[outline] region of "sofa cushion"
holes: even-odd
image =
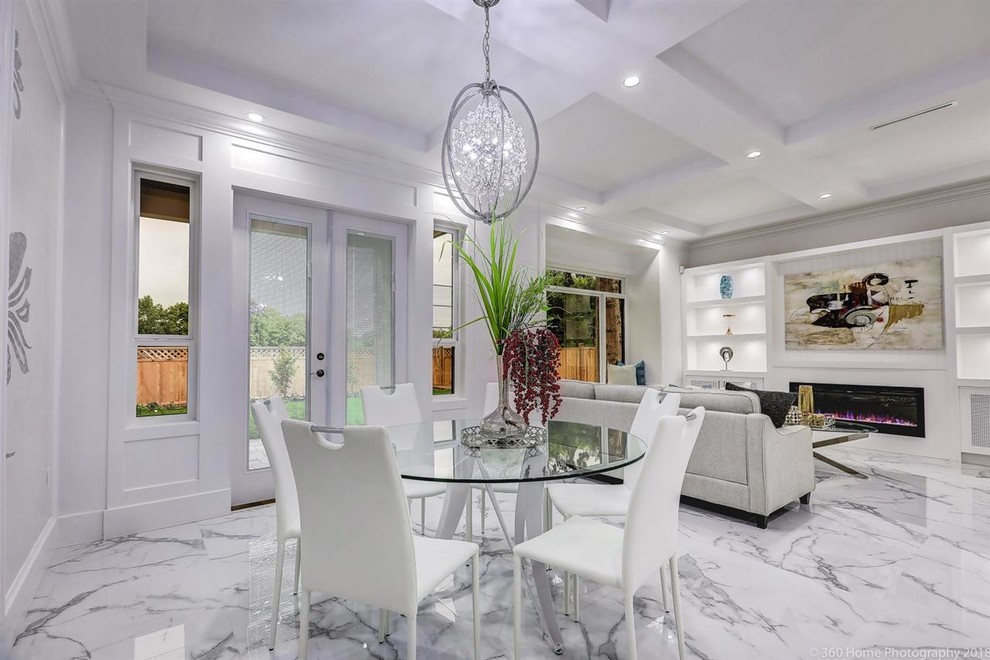
[[[732,391],[752,392],[759,397],[761,411],[768,416],[775,427],[780,428],[784,425],[788,412],[797,399],[797,394],[790,392],[767,391],[744,388],[731,383],[726,383],[726,389]]]
[[[594,385],[595,399],[602,400],[639,404],[642,400],[644,394],[647,388],[645,386],[629,385]]]
[[[615,365],[609,364],[607,367],[607,383],[619,385],[637,385],[635,365]]]
[[[667,387],[664,391],[677,392],[681,394],[681,408],[692,409],[700,405],[708,411],[715,411],[747,414],[761,412],[760,401],[756,394],[749,392],[734,392],[722,390],[696,390]]]
[[[560,396],[565,397],[587,399],[595,399],[595,383],[574,380],[562,379],[559,381],[560,387]]]

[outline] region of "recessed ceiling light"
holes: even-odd
[[[568,212],[567,215],[572,218],[577,218],[578,216],[578,214],[574,212]]]
[[[759,157],[762,155],[762,151],[757,150],[753,150],[747,154],[747,158],[754,159]]]
[[[825,192],[820,195],[819,198],[823,200],[831,198],[833,195],[829,192]]]
[[[660,232],[660,235],[664,236],[669,235],[670,232],[666,230]]]
[[[587,210],[588,209],[584,206],[578,206],[577,209],[577,211],[582,212]]]
[[[251,121],[256,123],[260,123],[265,121],[265,117],[261,114],[256,112],[250,112],[245,116]]]
[[[628,77],[623,80],[623,85],[628,88],[634,87],[640,84],[641,80],[639,76],[633,75]]]

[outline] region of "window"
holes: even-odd
[[[457,256],[452,242],[459,240],[457,230],[437,225],[434,230],[433,247],[433,334],[432,363],[433,395],[447,395],[454,394],[456,389],[456,375],[455,362],[457,351],[457,334],[456,329],[459,325],[455,293]]]
[[[606,364],[615,364],[624,361],[624,333],[626,306],[622,279],[577,273],[568,271],[547,269],[551,284],[548,290],[547,326],[557,337],[561,345],[561,361],[560,374],[562,378],[594,382],[605,382]]]
[[[189,410],[190,390],[189,369],[193,338],[190,308],[191,253],[193,237],[191,229],[191,184],[139,175],[139,201],[137,254],[136,347],[136,417],[147,417],[188,414]]]

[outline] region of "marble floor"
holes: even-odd
[[[865,481],[819,466],[818,486],[810,506],[791,505],[764,530],[746,522],[688,506],[682,507],[679,562],[688,657],[710,660],[837,658],[990,658],[990,469],[844,447],[828,448],[825,453],[870,475]],[[74,658],[146,660],[296,657],[296,618],[287,569],[276,651],[267,651],[274,555],[274,509],[270,506],[237,512],[221,518],[59,550],[45,575],[11,660],[57,660]],[[310,658],[405,658],[405,624],[397,619],[385,644],[376,643],[376,613],[360,604],[315,597]],[[471,625],[469,571],[465,568],[422,606],[419,616],[419,658],[444,660],[470,657]],[[559,618],[565,638],[565,658],[617,658],[628,657],[620,593],[583,582],[581,623]],[[482,648],[485,659],[511,657],[511,559],[490,515],[482,548]],[[676,658],[675,621],[663,611],[655,580],[639,591],[636,604],[638,646],[641,659]],[[536,626],[532,604],[524,599],[524,658],[554,658]],[[440,503],[433,501],[427,519],[436,521]],[[506,496],[502,506],[511,514],[512,498]],[[559,579],[553,594],[560,601]]]

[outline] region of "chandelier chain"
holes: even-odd
[[[490,67],[490,29],[489,6],[486,4],[484,8],[485,14],[485,34],[483,40],[483,52],[485,60],[486,72],[486,81],[491,80]]]

